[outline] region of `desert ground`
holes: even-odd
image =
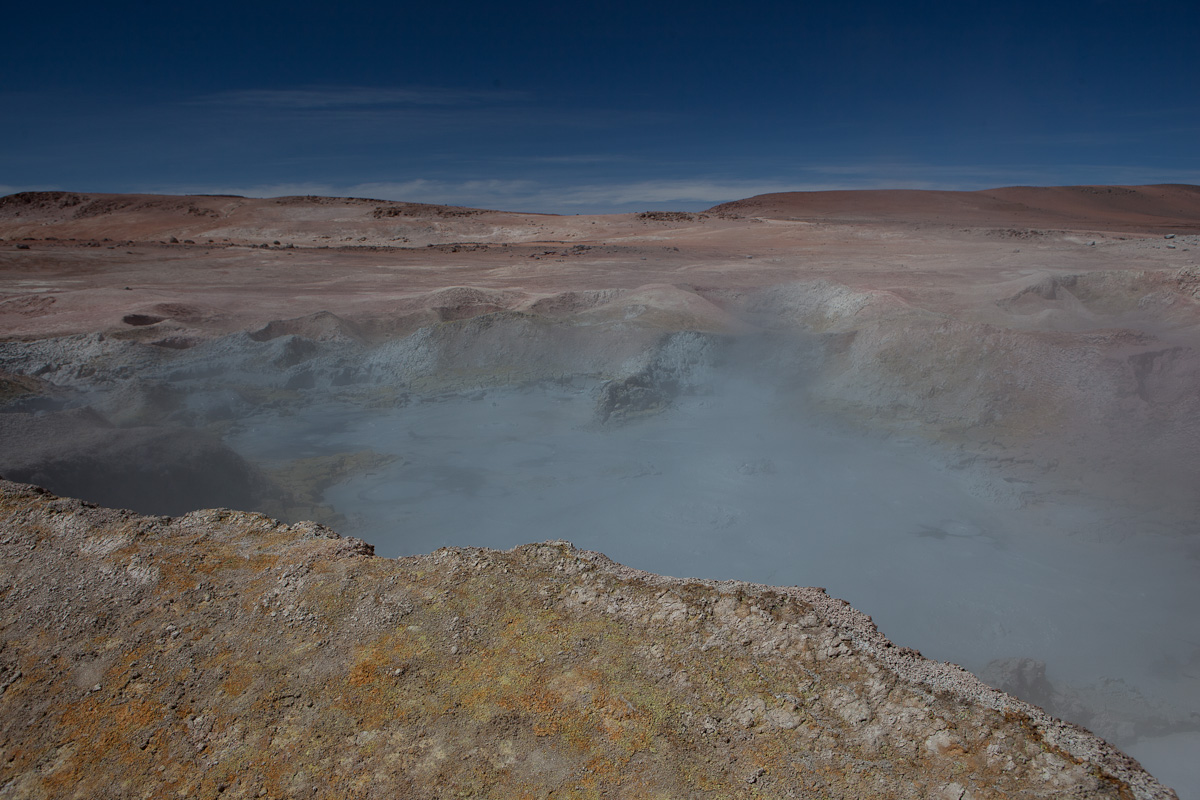
[[[350,198],[108,195],[48,191],[0,197],[0,477],[126,512],[104,512],[5,483],[5,570],[0,793],[52,797],[110,757],[138,772],[117,794],[152,797],[156,768],[173,791],[285,796],[307,786],[370,797],[370,775],[416,797],[507,790],[539,797],[725,792],[732,796],[1171,796],[1116,745],[1185,798],[1200,796],[1194,753],[1200,742],[1200,354],[1200,186],[1094,186],[955,192],[883,191],[763,195],[697,212],[552,216]],[[775,648],[754,686],[738,671],[766,659],[738,604],[772,586],[822,586],[872,618],[883,634],[812,589],[777,590],[791,601],[746,600],[763,625],[814,629]],[[136,728],[136,753],[122,740],[70,747],[101,719]],[[402,614],[354,607],[384,583],[405,585]],[[510,646],[533,658],[549,689],[498,679],[520,671]],[[671,778],[636,789],[615,776],[651,775],[655,752],[668,752]],[[286,711],[258,709],[285,678],[304,685]],[[504,597],[538,639],[517,647],[504,620]],[[254,760],[273,746],[297,761],[295,770],[262,772]],[[232,554],[253,552],[280,585],[263,583]],[[327,656],[302,646],[295,624],[332,643]],[[334,631],[368,617],[370,646]],[[461,726],[438,720],[462,703],[482,709]],[[244,681],[233,674],[255,637],[263,643]],[[328,744],[306,750],[295,731],[316,725]],[[148,662],[160,674],[208,676],[144,686]],[[670,698],[636,693],[639,669]],[[642,625],[645,640],[617,642],[616,627]],[[288,614],[286,638],[254,614]],[[847,643],[843,667],[829,672],[832,641]],[[655,615],[669,588],[683,615]],[[121,776],[103,771],[92,790],[113,792]],[[702,672],[714,641],[726,672]],[[827,681],[820,690],[785,692],[796,681]],[[353,694],[364,719],[342,713]],[[97,610],[120,596],[121,613]]]

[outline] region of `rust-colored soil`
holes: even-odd
[[[255,514],[208,510],[171,520],[89,507],[17,484],[0,482],[0,786],[10,797],[588,797],[1172,798],[1133,762],[1095,737],[986,687],[961,670],[891,645],[865,617],[820,591],[658,578],[555,541],[504,552],[463,548],[400,560],[374,558],[368,545],[308,523],[290,527]]]

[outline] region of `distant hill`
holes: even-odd
[[[821,221],[930,223],[952,225],[1000,227],[1050,227],[1140,231],[1149,230],[1200,231],[1200,185],[1169,184],[1165,185],[1131,186],[1013,187],[978,191],[868,190],[771,193],[722,204],[709,209],[710,213],[746,217]]]
[[[0,197],[0,237],[78,239],[183,240],[252,243],[342,244],[364,242],[375,244],[408,243],[407,229],[427,230],[431,226],[452,226],[469,231],[484,219],[483,229],[515,220],[517,224],[534,225],[546,215],[514,214],[462,207],[370,199],[305,196],[250,198],[228,195],[182,195],[114,194],[47,191],[26,192]]]
[[[440,242],[555,240],[579,233],[581,224],[645,222],[693,223],[703,221],[692,214],[604,215],[585,218],[371,199],[310,196],[251,198],[226,195],[163,195],[48,192],[24,192],[0,198],[0,239],[128,240],[196,243],[293,244],[300,246],[420,246]],[[1200,232],[1200,186],[1186,185],[1138,186],[1011,187],[979,191],[871,190],[771,193],[713,206],[708,213],[724,217],[860,223],[892,223],[1001,228],[1038,228],[1141,232]],[[601,230],[588,228],[589,236]]]

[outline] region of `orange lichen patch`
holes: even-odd
[[[227,695],[234,697],[242,695],[249,687],[254,677],[254,672],[245,662],[234,662],[229,674],[221,683],[221,689]]]
[[[52,796],[65,796],[93,784],[94,776],[115,761],[132,774],[149,774],[155,763],[154,753],[132,745],[131,736],[143,736],[143,742],[149,738],[148,730],[170,720],[163,720],[163,708],[155,703],[132,699],[121,701],[107,694],[95,699],[88,698],[61,704],[58,710],[58,725],[63,741],[71,742],[71,754],[45,780],[46,787]]]
[[[362,647],[355,657],[346,677],[348,685],[355,688],[371,687],[380,688],[396,669],[402,669],[408,661],[425,650],[425,638],[421,632],[403,629],[385,635]]]
[[[25,615],[3,596],[1,675],[23,674],[0,695],[0,727],[6,737],[0,782],[27,796],[300,796],[384,798],[430,795],[433,786],[445,796],[570,797],[787,796],[912,796],[934,796],[953,781],[979,797],[1055,797],[1074,785],[1089,797],[1119,796],[1121,787],[1108,773],[1082,770],[1043,735],[1047,722],[1021,709],[1006,717],[948,693],[932,694],[865,650],[859,639],[876,634],[852,616],[853,648],[844,647],[837,621],[850,613],[832,603],[828,625],[811,603],[750,587],[684,584],[636,574],[564,544],[536,545],[507,552],[446,550],[421,558],[392,561],[345,554],[342,542],[227,512],[213,512],[215,531],[203,537],[198,520],[150,521],[128,550],[102,552],[130,517],[53,500],[65,517],[49,525],[53,546],[30,551],[24,538],[0,554],[0,576],[16,586],[53,586],[68,574],[87,590],[59,592],[44,615]],[[134,558],[164,566],[168,578],[139,586],[111,567]],[[844,707],[863,703],[871,719],[912,717],[879,740]],[[1012,769],[990,766],[982,752],[993,743],[1014,756]],[[0,516],[13,496],[44,517],[19,489],[0,495]],[[941,730],[956,738],[924,743]],[[76,546],[92,537],[95,553]],[[880,679],[886,691],[863,688]],[[813,621],[784,626],[811,613]]]
[[[394,662],[389,649],[376,645],[368,650],[356,660],[349,672],[347,680],[350,686],[357,688],[376,683],[381,679],[382,672],[385,664]]]

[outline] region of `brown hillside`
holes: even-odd
[[[710,209],[711,213],[768,218],[857,222],[901,222],[996,227],[1052,227],[1097,230],[1200,230],[1200,187],[1189,185],[1128,186],[1014,187],[978,191],[878,190],[774,193],[722,204]]]

